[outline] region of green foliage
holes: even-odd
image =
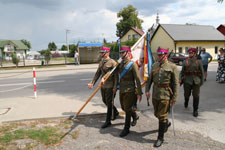
[[[67,51],[67,46],[66,45],[62,45],[60,50],[65,51]]]
[[[30,49],[31,49],[31,45],[30,41],[28,41],[24,39],[22,39],[21,42],[25,45]]]
[[[104,37],[103,42],[105,45],[107,42],[107,41]]]
[[[48,65],[48,64],[51,59],[51,53],[49,49],[47,50],[41,50],[40,53],[43,57],[44,56],[45,61],[47,65]]]
[[[75,50],[77,50],[77,45],[73,44],[70,44],[69,47],[69,55],[67,56],[71,57],[75,56],[74,55]],[[59,50],[66,51],[67,51],[67,46],[66,45],[62,45],[61,49]]]
[[[131,47],[136,43],[138,39],[131,39],[133,40],[129,40],[127,41],[122,43],[122,45],[126,45],[130,47]]]
[[[128,5],[128,6],[124,8],[118,13],[117,12],[117,17],[122,19],[116,24],[117,28],[116,34],[118,37],[122,37],[126,32],[128,32],[131,27],[136,27],[140,29],[142,29],[141,23],[142,25],[143,21],[143,20],[138,18],[138,13],[136,9],[132,5]]]
[[[54,42],[50,42],[48,45],[48,49],[51,51],[56,51],[57,49],[57,47],[55,43]]]
[[[69,53],[69,57],[73,57],[74,55],[75,50],[77,50],[77,45],[73,44],[69,45],[69,50],[70,48]]]
[[[18,67],[18,65],[20,61],[21,60],[17,57],[16,53],[13,53],[12,56],[12,61],[14,65],[15,63],[16,67]]]
[[[119,47],[118,43],[104,43],[104,46],[109,47],[111,49],[110,56],[111,58],[117,60],[119,57]]]

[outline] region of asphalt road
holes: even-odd
[[[208,74],[208,79],[201,88],[200,98],[199,115],[198,119],[192,116],[192,98],[190,101],[188,109],[184,109],[183,104],[183,87],[180,88],[179,99],[175,106],[174,110],[175,116],[175,128],[180,130],[192,132],[196,132],[200,133],[204,136],[208,136],[218,141],[225,143],[225,122],[225,84],[220,84],[215,81],[217,67],[217,63],[213,63],[209,65]],[[71,99],[76,99],[76,97],[85,101],[86,101],[91,94],[95,89],[89,90],[87,87],[88,82],[90,82],[94,75],[97,68],[92,69],[72,70],[67,70],[43,72],[37,72],[37,91],[39,95],[51,94],[55,94],[68,97],[71,97]],[[32,73],[24,75],[22,77],[0,78],[0,99],[4,99],[16,97],[22,97],[33,96],[33,82]],[[153,114],[153,110],[152,106],[148,107],[144,94],[142,101],[138,104],[138,108],[143,111],[148,111]],[[100,105],[104,106],[101,100],[101,96],[99,91],[93,98],[92,102],[96,103],[96,105]],[[115,105],[120,108],[118,93],[115,99]]]

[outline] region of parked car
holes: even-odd
[[[178,53],[172,53],[169,58],[169,60],[173,62],[174,63],[179,64],[177,65],[182,65],[184,60],[187,58],[182,54]]]

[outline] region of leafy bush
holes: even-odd
[[[19,57],[18,59],[16,53],[13,53],[12,56],[12,60],[13,64],[15,64],[17,68],[20,61]]]

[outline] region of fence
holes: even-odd
[[[30,66],[36,66],[47,65],[47,62],[43,59],[21,59],[18,65],[19,67]],[[74,57],[54,57],[56,58],[51,58],[49,62],[48,61],[48,65],[61,64],[74,64],[75,62]],[[14,67],[17,65],[13,64],[12,60],[4,60],[0,59],[0,67],[4,68],[5,67]]]

